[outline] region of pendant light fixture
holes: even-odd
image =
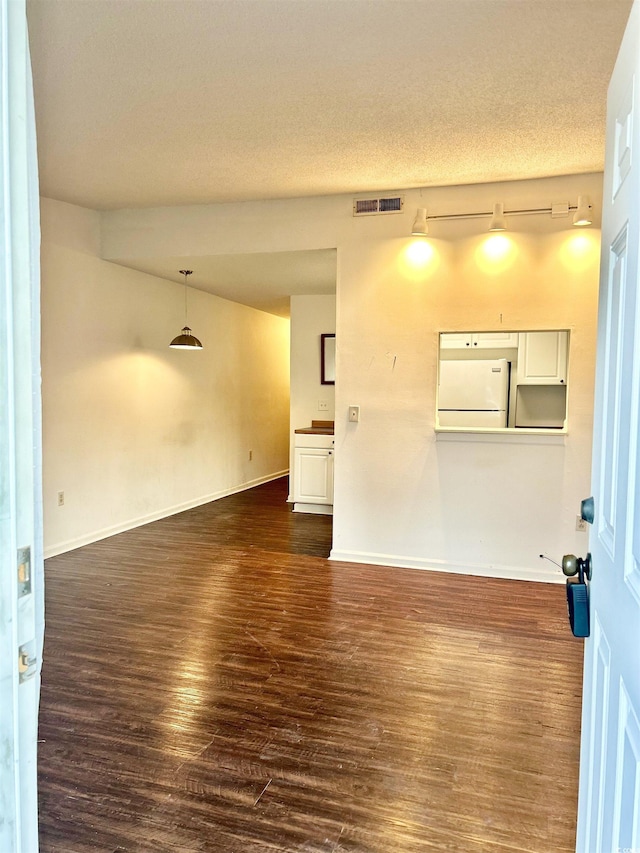
[[[179,270],[180,274],[184,275],[185,287],[185,325],[182,330],[182,332],[171,341],[170,346],[172,348],[190,350],[196,350],[204,348],[202,344],[192,333],[192,331],[187,324],[187,294],[188,290],[187,281],[188,276],[192,274],[193,270]]]

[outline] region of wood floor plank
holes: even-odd
[[[284,479],[142,527],[46,561],[46,632],[41,704],[39,761],[41,853],[147,852],[266,853],[423,853],[427,851],[562,853],[574,850],[579,738],[582,644],[569,633],[563,587],[329,562],[331,518],[290,513]]]

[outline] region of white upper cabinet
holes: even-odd
[[[442,349],[483,349],[518,348],[518,332],[512,332],[494,331],[492,332],[470,333],[445,333],[441,335],[440,344]]]
[[[567,380],[568,331],[520,332],[517,374],[517,385],[565,385]]]
[[[485,349],[510,348],[517,348],[519,341],[519,337],[517,332],[492,331],[472,334],[472,346]]]
[[[458,349],[471,348],[472,336],[470,333],[444,333],[440,335],[440,349]]]

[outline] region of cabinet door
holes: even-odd
[[[458,349],[471,348],[472,342],[472,335],[469,333],[442,333],[440,336],[440,349]]]
[[[470,348],[485,349],[508,348],[517,348],[518,344],[518,332],[492,331],[494,332],[468,333],[443,333],[440,337],[440,345],[441,349],[461,349]]]
[[[294,453],[294,502],[333,505],[333,451],[322,448],[311,448],[297,447]]]
[[[472,346],[481,349],[486,348],[490,349],[507,348],[518,348],[519,336],[517,332],[492,331],[492,332],[473,333],[472,338]]]
[[[518,384],[547,385],[553,385],[566,384],[568,344],[568,333],[564,331],[551,331],[549,332],[529,332],[520,334],[517,377]]]

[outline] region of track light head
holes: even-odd
[[[489,232],[498,232],[507,230],[506,221],[504,213],[504,203],[495,203],[494,206],[493,213],[489,228]]]
[[[573,217],[573,226],[588,226],[592,224],[591,210],[588,196],[579,194],[577,207]]]
[[[428,232],[427,213],[426,208],[418,208],[412,227],[412,236],[427,236]]]

